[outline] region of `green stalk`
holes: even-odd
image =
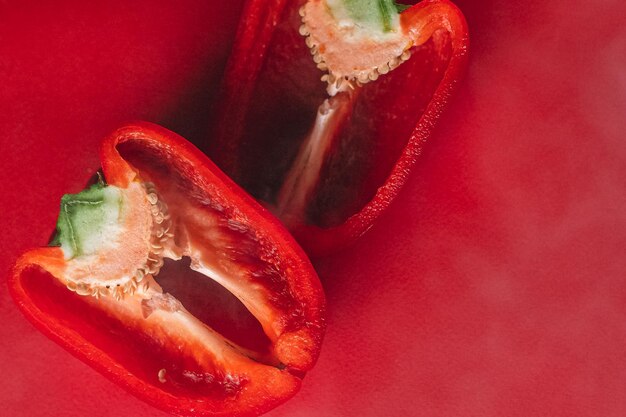
[[[366,26],[375,27],[384,32],[388,32],[392,30],[392,25],[393,19],[396,15],[410,6],[398,4],[393,0],[341,0],[349,15],[354,21]]]
[[[120,191],[115,187],[107,186],[100,180],[100,182],[77,194],[65,194],[61,201],[61,209],[57,223],[56,234],[50,246],[62,246],[67,259],[91,253],[99,240],[106,237],[106,230],[117,222],[122,200]]]

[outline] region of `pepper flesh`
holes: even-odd
[[[404,183],[435,123],[464,72],[469,44],[466,23],[460,11],[448,0],[430,0],[421,2],[403,11],[399,17],[399,25],[409,43],[398,50],[401,64],[381,64],[370,78],[370,70],[347,74],[338,70],[333,73],[331,62],[314,42],[303,43],[302,36],[311,34],[300,28],[307,15],[299,10],[321,1],[251,0],[247,6],[223,84],[222,97],[214,125],[216,129],[209,145],[209,153],[218,165],[250,193],[279,215],[310,256],[319,256],[333,252],[347,245],[367,231],[395,197]],[[297,168],[307,148],[306,142],[317,129],[318,107],[331,91],[320,84],[320,69],[331,72],[322,76],[327,86],[349,83],[359,91],[349,99],[348,112],[325,129],[326,142],[314,170]],[[313,178],[303,188],[289,178],[300,176]],[[308,195],[294,199],[286,190],[291,188]]]
[[[123,205],[117,218],[124,224],[150,223],[151,227],[133,234],[131,228],[120,233],[107,222],[89,226],[105,233],[107,241],[68,254],[60,247],[41,248],[27,252],[19,259],[9,280],[11,293],[24,314],[41,330],[78,357],[142,399],[164,410],[180,415],[257,415],[274,407],[295,394],[303,374],[313,366],[318,355],[324,328],[324,298],[320,284],[308,260],[281,225],[229,180],[203,155],[180,137],[159,127],[145,123],[137,123],[120,128],[104,141],[101,150],[102,168],[111,190],[118,190]],[[190,257],[191,268],[199,272],[193,279],[212,278],[237,297],[256,318],[269,342],[265,350],[243,347],[221,335],[192,314],[189,309],[161,286],[159,274],[164,258],[178,259]],[[137,264],[125,248],[142,248],[142,241],[148,253],[145,264]],[[117,246],[119,251],[90,264],[102,250]],[[79,194],[65,201],[85,201],[85,194]],[[80,272],[90,268],[99,272],[91,276]]]

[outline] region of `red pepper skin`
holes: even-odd
[[[349,183],[342,188],[326,190],[316,210],[331,221],[306,221],[290,226],[290,230],[309,255],[315,257],[329,254],[348,245],[367,231],[392,202],[406,181],[436,123],[463,75],[467,66],[469,39],[467,24],[460,10],[448,0],[424,0],[401,14],[402,25],[420,29],[424,41],[431,37],[434,31],[447,32],[447,36],[438,35],[436,40],[427,44],[406,63],[380,80],[363,87],[369,97],[378,96],[380,106],[370,105],[369,110],[378,113],[367,115],[365,109],[360,116],[363,126],[373,118],[379,129],[371,132],[353,132],[353,136],[368,136],[368,147],[351,150],[345,154],[366,154],[358,168],[371,171],[355,183]],[[297,10],[303,2],[283,0],[248,0],[223,84],[222,98],[208,152],[216,163],[237,182],[261,201],[268,201],[263,189],[273,186],[276,174],[263,178],[262,173],[280,165],[279,160],[294,154],[297,145],[291,145],[289,139],[281,140],[281,129],[286,130],[283,113],[288,113],[290,106],[308,108],[294,115],[293,119],[301,119],[314,112],[324,96],[319,93],[325,89],[319,81],[320,72],[315,67],[301,37],[297,35]],[[340,157],[328,163],[327,174],[330,183],[355,172],[331,167],[344,165]],[[356,195],[337,205],[324,206],[324,199],[331,200],[353,189]],[[306,122],[292,130],[291,143],[311,125]],[[272,158],[272,163],[255,165],[254,159]],[[264,126],[268,118],[278,133]],[[400,114],[399,121],[393,122],[388,118]],[[385,133],[380,130],[386,124],[392,125]],[[290,34],[284,28],[290,25]]]
[[[48,247],[29,250],[18,259],[8,280],[9,290],[16,304],[29,321],[39,330],[81,360],[140,399],[164,411],[181,416],[256,416],[281,404],[297,392],[305,372],[312,368],[319,354],[325,326],[324,320],[325,298],[315,271],[303,252],[279,222],[228,178],[202,153],[181,137],[158,126],[143,122],[135,122],[119,129],[103,140],[100,152],[103,172],[109,185],[125,187],[139,171],[120,154],[119,146],[132,142],[135,148],[148,148],[163,158],[150,163],[153,168],[165,167],[180,176],[183,181],[204,186],[204,192],[222,206],[229,219],[252,227],[263,249],[272,249],[264,255],[267,263],[278,268],[286,293],[274,294],[276,301],[274,309],[279,336],[272,343],[275,354],[284,365],[279,368],[250,361],[232,364],[233,368],[245,374],[245,384],[235,395],[229,395],[229,387],[224,385],[223,391],[215,392],[198,384],[180,384],[165,388],[155,376],[162,364],[177,360],[178,349],[173,346],[143,345],[147,336],[111,319],[106,312],[97,311],[81,297],[63,287],[51,277],[50,271],[58,270],[65,262],[60,247]],[[261,286],[271,286],[262,276],[254,284]],[[153,351],[137,348],[135,344],[152,347]],[[289,310],[296,305],[300,311]],[[183,166],[189,170],[176,170]]]

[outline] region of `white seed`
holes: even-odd
[[[158,373],[158,378],[159,382],[164,383],[166,382],[165,375],[166,377],[166,370],[164,369],[160,369]]]
[[[138,269],[135,273],[135,277],[137,282],[141,282],[143,279],[145,275],[145,273],[142,269]]]
[[[366,83],[368,82],[370,78],[369,78],[368,74],[364,73],[360,73],[357,78],[358,81],[362,83]]]
[[[161,211],[165,214],[167,214],[168,210],[167,206],[161,201],[158,201],[157,205]]]
[[[153,205],[157,204],[158,200],[156,193],[149,193],[147,196],[148,201]]]
[[[85,284],[78,284],[76,287],[76,292],[77,294],[82,296],[86,296],[91,294],[91,289]]]

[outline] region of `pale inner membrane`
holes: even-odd
[[[192,259],[191,268],[219,283],[236,296],[261,323],[271,340],[275,340],[280,330],[271,327],[272,315],[264,297],[262,287],[255,288],[241,276],[225,271],[210,254],[212,248],[200,239],[193,238],[200,235],[210,243],[210,234],[216,229],[215,218],[206,215],[205,211],[186,202],[175,194],[171,195],[173,214],[161,203],[157,202],[153,184],[147,194],[145,184],[133,182],[125,190],[109,186],[111,197],[123,196],[119,212],[114,210],[107,214],[103,232],[94,235],[85,254],[68,260],[64,271],[53,274],[70,289],[81,295],[94,307],[105,311],[127,325],[139,328],[156,340],[168,340],[204,368],[211,369],[217,362],[221,364],[255,361],[278,367],[279,362],[271,352],[255,352],[244,348],[228,340],[191,314],[173,295],[164,292],[156,279],[164,258],[179,260],[186,255]],[[189,234],[187,221],[195,231]]]

